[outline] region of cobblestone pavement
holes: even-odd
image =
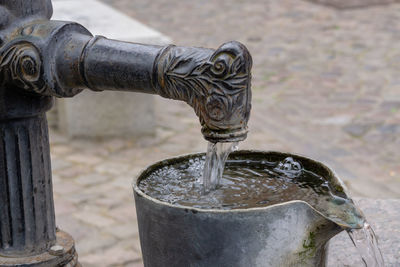
[[[176,44],[216,47],[226,41],[239,40],[248,46],[254,58],[253,77],[253,106],[248,139],[241,144],[241,148],[295,152],[317,159],[330,165],[347,184],[351,193],[356,196],[378,198],[400,198],[400,4],[341,11],[304,1],[294,0],[218,0],[187,1],[169,0],[102,0],[171,37]],[[157,129],[155,137],[145,137],[137,140],[127,139],[88,140],[79,139],[69,140],[57,131],[51,131],[55,200],[58,225],[75,237],[83,266],[141,266],[137,227],[131,189],[132,178],[145,166],[155,161],[180,154],[206,150],[206,144],[200,133],[200,127],[193,111],[186,104],[157,98]]]

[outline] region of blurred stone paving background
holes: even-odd
[[[380,5],[340,10],[306,1],[294,0],[219,0],[187,1],[169,0],[102,0],[107,4],[172,38],[177,45],[191,45],[215,48],[227,41],[237,40],[245,44],[253,55],[253,107],[249,125],[250,132],[247,140],[240,145],[240,149],[279,150],[302,154],[323,162],[332,167],[345,182],[352,196],[374,198],[400,198],[400,4]],[[156,133],[152,136],[136,138],[71,139],[55,129],[51,129],[51,148],[57,225],[74,236],[81,262],[85,266],[142,266],[135,211],[131,186],[133,178],[146,166],[159,160],[187,153],[205,151],[207,145],[200,132],[200,125],[192,109],[185,104],[158,97],[156,101]]]

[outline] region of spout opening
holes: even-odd
[[[205,139],[210,142],[214,143],[221,142],[237,142],[245,140],[247,137],[248,130],[247,127],[233,130],[229,130],[219,131],[211,130],[207,127],[203,127],[202,129],[202,133]]]

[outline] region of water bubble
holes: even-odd
[[[233,152],[238,150],[239,148],[238,143],[235,143],[235,145],[233,145],[231,151]]]
[[[303,169],[302,165],[291,157],[287,157],[282,161],[278,163],[278,164],[274,169],[274,171],[287,175],[290,178],[294,178],[298,176],[302,173]]]

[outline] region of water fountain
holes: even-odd
[[[210,142],[210,155],[219,155],[213,144],[220,142],[236,142],[245,140],[251,105],[250,72],[252,63],[250,54],[242,44],[234,41],[224,44],[216,50],[201,48],[169,46],[163,47],[121,42],[99,36],[93,37],[87,29],[74,22],[51,21],[52,8],[50,0],[30,1],[0,1],[0,215],[0,266],[80,266],[72,237],[55,227],[48,134],[45,112],[51,108],[54,97],[72,97],[84,89],[97,91],[116,90],[157,94],[167,98],[184,101],[193,107],[200,120],[204,138]],[[344,192],[337,177],[324,165],[306,158],[282,153],[242,152],[233,153],[227,165],[243,162],[259,166],[267,162],[275,162],[275,175],[298,161],[315,175],[325,178],[337,196],[328,208],[330,216],[304,201],[294,199],[273,204],[255,207],[236,209],[216,209],[170,204],[147,195],[140,186],[153,172],[179,164],[184,164],[183,170],[192,168],[191,162],[198,162],[202,155],[193,155],[162,161],[145,170],[134,185],[144,262],[146,266],[296,266],[324,266],[326,252],[324,246],[331,237],[344,229],[360,228],[363,219],[356,209],[346,220],[333,219],[336,207],[346,205],[352,208],[351,201]],[[203,183],[205,189],[195,189],[204,194],[217,189],[223,167],[219,167],[210,183]],[[216,165],[209,161],[210,174]]]

